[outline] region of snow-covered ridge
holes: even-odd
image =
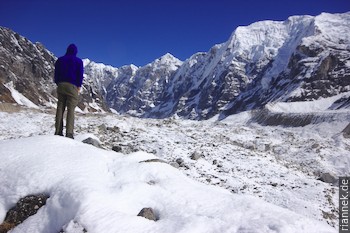
[[[341,47],[349,49],[350,37],[349,30],[350,12],[342,14],[335,14],[323,13],[315,17],[315,28],[317,32],[315,36],[319,38],[305,38],[302,43],[309,46],[310,39],[314,39],[319,41],[323,40],[334,43],[335,47],[341,46]]]
[[[346,61],[350,57],[350,53],[345,46],[347,39],[342,33],[350,30],[349,13],[339,14],[322,14],[318,16],[293,16],[284,21],[265,21],[257,22],[247,26],[237,28],[226,42],[214,46],[206,53],[198,53],[189,58],[177,71],[167,88],[162,101],[151,110],[146,116],[168,116],[175,114],[188,118],[199,119],[208,118],[224,110],[224,116],[241,111],[259,108],[272,101],[302,101],[328,97],[349,91],[350,84],[346,78],[350,73],[350,68]],[[317,49],[318,38],[330,38],[343,44],[338,46],[332,42],[323,39],[322,50]],[[334,28],[331,30],[320,30],[321,27]],[[328,85],[321,85],[325,78]]]
[[[349,37],[350,25],[350,11],[342,14],[333,14],[323,13],[317,16],[292,16],[284,21],[263,21],[240,27],[234,31],[226,42],[215,45],[207,52],[196,53],[183,62],[168,53],[141,68],[131,65],[116,68],[84,59],[85,77],[81,101],[78,106],[85,111],[108,111],[112,108],[120,113],[125,113],[141,117],[165,118],[175,115],[186,118],[197,119],[207,119],[221,113],[221,119],[229,115],[243,111],[263,108],[266,104],[280,102],[310,101],[335,96],[350,91],[350,61]],[[0,35],[2,39],[0,50],[0,75],[1,83],[13,82],[14,89],[38,106],[54,106],[55,100],[52,79],[55,57],[40,44],[34,44],[10,30],[2,29]],[[8,88],[0,86],[4,90],[0,95],[0,100],[7,102],[15,102]],[[342,100],[338,100],[344,102],[337,104],[342,108],[349,106]],[[41,77],[41,82],[36,83],[34,77]],[[30,86],[29,91],[23,86]],[[16,62],[10,62],[14,57]],[[26,74],[20,74],[24,70]]]
[[[110,106],[121,113],[126,113],[138,116],[141,116],[147,112],[157,104],[160,102],[160,98],[169,82],[172,78],[174,74],[182,64],[183,62],[168,53],[146,65],[137,69],[132,69],[132,67],[124,67],[124,69],[119,69],[118,75],[107,88],[107,101]]]
[[[166,53],[166,54],[162,56],[146,66],[153,66],[155,69],[159,69],[161,67],[166,67],[170,70],[174,71],[178,69],[182,64],[183,62],[169,53]]]

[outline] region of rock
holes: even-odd
[[[133,153],[139,151],[140,151],[139,145],[129,144],[125,145],[123,145],[123,149],[122,149],[124,154],[128,154]]]
[[[343,133],[343,137],[346,138],[350,138],[350,122],[344,129],[342,132]]]
[[[98,126],[99,131],[104,132],[106,132],[107,128],[105,124],[100,124],[102,125]]]
[[[50,197],[48,195],[44,194],[41,194],[37,195],[32,195],[22,198],[17,202],[16,206],[12,208],[8,211],[4,222],[0,226],[0,233],[6,232],[13,228],[21,223],[29,217],[37,213],[37,212],[40,208],[46,204],[46,200]]]
[[[107,127],[107,130],[115,133],[119,133],[120,132],[120,128],[116,126],[112,127]]]
[[[15,103],[15,100],[5,85],[9,83],[14,89],[38,106],[47,106],[47,104],[55,102],[56,92],[56,86],[52,79],[54,72],[54,64],[57,59],[53,53],[49,51],[39,42],[33,43],[26,38],[9,29],[0,26],[0,41],[1,45],[0,56],[0,102]],[[86,110],[90,112],[103,111],[110,112],[109,108],[106,104],[103,96],[105,96],[105,87],[102,87],[102,82],[108,84],[108,73],[111,73],[110,69],[103,71],[103,80],[100,79],[101,76],[91,72],[90,64],[94,64],[91,61],[84,69],[86,75],[89,76],[88,82],[84,82],[80,96],[78,106],[82,110]],[[113,80],[111,76],[109,80]]]
[[[265,144],[265,152],[272,150],[271,149],[271,145],[269,144]]]
[[[184,160],[181,158],[177,158],[175,162],[181,167],[185,166],[184,165]]]
[[[6,233],[12,229],[16,226],[14,223],[9,223],[5,221],[1,224],[0,225],[0,233]]]
[[[120,146],[114,146],[113,145],[112,150],[116,152],[121,152],[122,151],[122,147]]]
[[[149,163],[154,162],[167,163],[166,161],[159,159],[150,159],[142,161],[138,162],[140,163]]]
[[[323,182],[332,184],[336,182],[337,180],[337,178],[333,175],[329,173],[322,173],[318,179],[319,180],[323,181]]]
[[[90,137],[86,139],[81,142],[92,145],[98,148],[101,148],[100,142],[97,140]]]
[[[199,160],[197,159],[201,158],[201,154],[200,153],[196,151],[197,152],[191,153],[193,154],[189,157],[193,160]]]
[[[177,162],[170,162],[169,164],[174,167],[177,168],[181,167],[180,166]]]
[[[70,221],[67,225],[66,224],[63,228],[59,233],[87,233],[87,230],[79,223],[74,220]]]
[[[137,216],[140,216],[150,220],[157,221],[156,215],[155,214],[152,208],[143,208],[139,213]]]

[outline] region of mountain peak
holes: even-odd
[[[350,12],[342,14],[333,14],[323,13],[317,16],[292,16],[284,21],[276,21],[266,20],[237,28],[226,42],[213,46],[208,52],[196,53],[183,62],[170,53],[166,53],[143,67],[129,65],[118,68],[84,59],[85,73],[86,78],[82,94],[91,101],[78,105],[84,109],[98,100],[108,101],[108,105],[121,112],[138,111],[142,116],[162,118],[177,114],[186,118],[203,119],[211,117],[224,111],[228,114],[262,107],[272,101],[308,101],[333,96],[349,91],[350,84],[348,80],[350,65],[349,40]],[[52,83],[55,57],[39,44],[34,44],[9,29],[0,27],[1,48],[0,53],[0,87],[6,92],[0,94],[0,100],[8,99],[11,94],[7,87],[3,85],[13,80],[13,87],[17,90],[24,90],[22,94],[38,106],[55,101],[52,91],[55,87]],[[37,87],[44,82],[34,85],[30,84],[23,86],[27,79],[40,80],[45,80],[44,93],[37,93]]]
[[[161,56],[161,57],[156,59],[153,63],[160,64],[168,65],[168,64],[172,63],[180,65],[182,64],[182,61],[177,58],[171,54],[169,53],[164,54],[166,55]]]

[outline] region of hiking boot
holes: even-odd
[[[69,133],[68,134],[67,132],[66,137],[73,139],[74,139],[73,134]]]

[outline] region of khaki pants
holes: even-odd
[[[75,116],[74,115],[76,105],[77,107],[78,101],[78,90],[76,86],[70,83],[64,82],[58,84],[57,91],[58,99],[56,115],[55,124],[55,135],[62,135],[63,137],[63,118],[66,107],[67,108],[66,131],[66,136],[73,137],[74,121]]]

